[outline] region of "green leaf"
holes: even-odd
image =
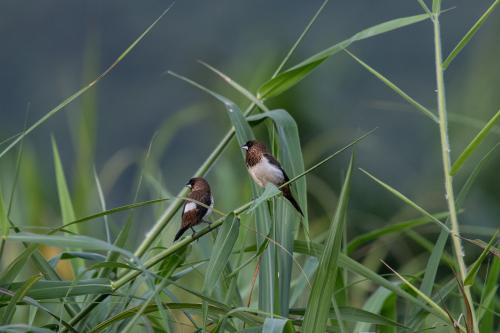
[[[286,319],[274,318],[266,318],[262,329],[262,333],[295,333],[295,330],[291,321]]]
[[[22,333],[26,332],[35,333],[54,333],[54,331],[49,329],[37,327],[31,325],[21,324],[14,324],[10,325],[1,325],[0,328],[0,332],[11,333]]]
[[[393,295],[393,292],[389,290],[384,287],[380,287],[363,303],[363,310],[369,313],[380,314],[384,304],[391,295]],[[365,332],[372,331],[372,324],[376,324],[371,321],[361,320],[356,324],[353,332]]]
[[[54,235],[47,235],[27,233],[19,233],[17,234],[8,236],[7,239],[13,241],[19,241],[27,243],[44,244],[62,248],[76,248],[94,250],[116,251],[130,258],[134,258],[133,254],[128,251],[98,239],[85,236],[75,235],[66,235],[62,236]]]
[[[500,109],[488,122],[474,138],[459,156],[452,166],[450,171],[450,175],[454,176],[458,172],[465,162],[475,150],[478,146],[484,139],[496,122],[500,117]]]
[[[396,19],[379,24],[361,31],[349,38],[326,49],[312,56],[293,67],[283,72],[265,83],[259,88],[257,96],[260,99],[265,99],[279,95],[298,83],[323,62],[333,55],[346,48],[352,43],[410,25],[420,22],[429,18],[427,14],[413,16]]]
[[[65,281],[53,281],[43,280],[35,282],[25,295],[38,300],[45,299],[65,298],[64,297],[83,295],[96,294],[108,294],[112,292],[112,288],[110,280],[106,279],[91,279],[87,280]],[[24,286],[25,282],[13,283],[9,285],[9,290],[18,290]],[[4,299],[0,296],[0,300]],[[2,288],[7,287],[2,285]]]
[[[274,184],[270,183],[268,183],[265,188],[263,192],[255,199],[252,206],[247,210],[246,210],[245,214],[249,214],[251,213],[261,205],[266,202],[270,199],[280,194],[281,192]]]
[[[361,309],[345,306],[339,306],[339,311],[341,316],[343,320],[356,323],[360,322],[373,324],[378,325],[398,327],[405,329],[409,329],[406,326],[375,313]],[[302,315],[305,313],[305,309],[291,309],[289,313],[296,315]],[[330,319],[335,320],[336,316],[333,310],[330,308],[329,315]],[[355,329],[351,332],[360,332]]]
[[[61,212],[63,224],[65,224],[76,219],[74,211],[65,176],[59,153],[55,139],[52,136],[52,143],[54,163],[56,180],[57,184],[58,194]],[[72,226],[68,229],[75,233],[78,233],[78,229],[76,226]]]
[[[256,252],[249,258],[244,262],[236,268],[232,270],[232,272],[226,277],[230,278],[236,275],[240,270],[244,268],[254,260],[260,257],[264,251],[265,251],[269,243],[269,239],[270,237],[268,234],[268,236],[264,241],[258,248]]]
[[[0,187],[0,237],[7,236],[9,232],[9,224],[7,215],[7,211],[5,209],[2,192]],[[1,257],[1,252],[0,254],[0,259]]]
[[[105,256],[102,255],[97,253],[87,252],[86,252],[65,251],[51,258],[48,262],[52,267],[56,267],[57,263],[61,260],[64,260],[78,258],[91,261],[95,261],[99,262],[105,260]]]
[[[376,284],[394,292],[397,295],[407,300],[429,312],[433,312],[433,309],[428,306],[423,302],[402,289],[396,284],[388,280],[361,264],[340,252],[339,256],[338,265],[344,269],[348,270],[351,272],[362,276]],[[307,243],[304,241],[296,241],[294,243],[294,252],[306,254],[313,256],[320,257],[324,251],[323,245],[313,242]],[[448,316],[443,319],[447,320]]]
[[[441,319],[449,321],[449,318],[447,312],[442,308],[428,296],[422,292],[396,271],[389,266],[384,262],[382,261],[390,270],[414,292],[421,298],[434,310],[436,314],[438,314]],[[454,325],[453,321],[451,324]]]
[[[454,59],[462,50],[469,42],[479,29],[485,22],[488,17],[493,11],[500,2],[500,0],[495,0],[492,4],[483,14],[478,20],[464,36],[450,53],[443,62],[442,65],[443,70],[446,70],[450,64]]]
[[[4,324],[10,324],[15,313],[17,303],[23,299],[24,297],[33,286],[42,276],[40,275],[35,275],[23,283],[11,299],[4,312],[1,322]]]
[[[217,284],[217,282],[222,274],[222,272],[228,262],[239,234],[240,220],[233,214],[229,214],[219,231],[210,257],[203,284],[203,289],[207,294],[211,294]]]
[[[328,233],[328,236],[324,250],[321,256],[319,266],[316,273],[303,322],[302,328],[304,333],[324,332],[327,326],[329,307],[334,290],[333,289],[338,267],[338,259],[341,248],[342,238],[342,233],[344,229],[344,224],[348,201],[352,170],[353,158],[351,158],[340,196],[338,205]]]
[[[497,230],[486,247],[482,252],[476,261],[473,263],[464,280],[464,284],[465,286],[474,284],[475,279],[480,267],[481,267],[482,263],[489,253],[490,249],[493,245],[495,242],[497,238],[497,236],[500,230],[497,229]]]
[[[2,157],[34,130],[42,125],[49,119],[87,91],[95,85],[102,79],[108,75],[137,45],[152,29],[163,17],[170,9],[173,5],[173,2],[142,34],[123,51],[113,63],[94,80],[67,98],[54,108],[52,109],[37,121],[14,139],[4,150],[0,152],[0,158]]]
[[[493,332],[494,325],[496,320],[495,305],[499,303],[493,300],[489,301],[489,295],[494,293],[493,299],[495,299],[496,293],[499,287],[498,282],[500,278],[500,260],[496,257],[492,262],[491,266],[488,270],[486,280],[484,284],[484,288],[482,292],[480,306],[478,307],[479,311],[478,315],[480,327],[480,332]],[[484,314],[480,313],[484,310]]]
[[[410,199],[389,185],[385,183],[368,172],[361,168],[360,170],[384,188],[404,202],[432,220],[432,221],[436,223],[449,233],[451,232],[448,227],[438,219],[434,216],[418,205]]]
[[[374,230],[353,238],[348,245],[347,252],[352,253],[361,246],[371,241],[376,240],[384,236],[410,229],[433,222],[429,217],[420,217],[422,218],[413,219],[397,223],[383,227],[378,228]],[[450,213],[444,212],[442,213],[434,214],[433,216],[438,219],[441,219],[449,216]]]
[[[427,108],[422,105],[415,100],[407,94],[395,84],[364,62],[346,49],[344,51],[347,53],[355,60],[371,73],[404,99],[410,104],[414,106],[417,110],[421,112],[432,120],[438,124],[439,120],[437,116]]]

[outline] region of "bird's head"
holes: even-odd
[[[249,140],[251,141],[247,141],[241,148],[247,151],[247,153],[263,153],[267,151],[267,150],[266,146],[262,143],[256,140]]]
[[[192,191],[196,191],[203,190],[210,191],[210,187],[208,183],[204,178],[200,177],[196,177],[192,178],[187,182],[185,186],[186,186],[192,190]]]

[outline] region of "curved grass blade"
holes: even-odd
[[[319,15],[323,10],[326,5],[329,1],[330,0],[324,0],[316,12],[298,38],[290,49],[285,57],[277,68],[272,76],[272,77],[276,77],[289,59],[295,50],[308,32],[316,20]]]
[[[271,199],[280,194],[281,194],[281,192],[278,187],[271,183],[268,183],[265,188],[263,192],[255,199],[252,206],[247,210],[246,210],[245,214],[249,214],[251,213],[261,205]]]
[[[71,331],[77,333],[77,331],[72,327],[64,320],[55,314],[50,310],[32,298],[25,296],[24,296],[21,301],[26,304],[30,305],[35,308],[41,310],[49,315],[59,322],[60,322],[67,328]],[[15,294],[13,292],[0,288],[0,294],[6,295],[12,297],[14,297]],[[34,320],[30,320],[29,324],[31,325],[33,321]]]
[[[26,332],[39,333],[54,333],[54,331],[49,329],[37,327],[31,325],[21,324],[13,324],[11,325],[0,325],[0,332],[11,333],[22,333]]]
[[[439,123],[439,120],[435,114],[427,108],[415,100],[407,94],[395,84],[364,62],[346,49],[343,50],[350,55],[350,56],[381,81],[399,95],[418,110],[428,117],[436,123]]]
[[[491,265],[489,268],[484,286],[482,293],[480,302],[481,306],[478,307],[478,319],[480,328],[480,332],[490,332],[494,331],[494,327],[496,314],[494,313],[495,305],[499,303],[494,301],[494,300],[499,287],[498,283],[500,276],[500,260],[496,259],[497,260],[493,260]],[[488,296],[492,294],[494,296]]]
[[[497,236],[500,230],[498,229],[492,237],[490,241],[484,249],[478,258],[472,265],[467,274],[465,279],[464,280],[464,285],[472,285],[474,282],[477,274],[484,260],[489,253],[490,249],[493,245],[495,242],[497,238]]]
[[[27,292],[26,295],[37,300],[61,298],[72,296],[95,294],[110,294],[112,291],[111,281],[108,279],[90,279],[88,280],[64,281],[52,281],[46,280],[36,281]],[[9,287],[11,291],[19,290],[24,285],[23,281],[19,283],[12,283]],[[0,296],[0,300],[3,300],[4,296]]]
[[[156,199],[139,202],[122,206],[117,207],[98,213],[87,216],[70,222],[61,227],[53,229],[50,233],[55,233],[53,232],[61,231],[65,229],[65,227],[89,221],[96,219],[100,217],[106,216],[125,211],[146,206],[164,202],[170,200],[169,198],[159,198],[161,199]]]
[[[240,220],[233,214],[229,214],[219,231],[216,239],[204,278],[203,287],[204,292],[210,295],[216,286],[219,279],[222,275],[222,273],[228,262],[239,234]]]
[[[46,235],[26,233],[20,233],[8,236],[7,239],[13,241],[19,241],[27,243],[44,244],[63,248],[67,247],[94,250],[114,251],[122,254],[129,258],[133,258],[134,257],[132,253],[126,250],[113,245],[98,239],[90,237],[78,235],[66,235],[62,236],[54,235]]]
[[[4,311],[1,322],[4,324],[10,324],[12,320],[15,313],[17,302],[21,301],[28,292],[33,286],[42,276],[40,275],[35,275],[23,283],[22,285],[12,297],[7,307]]]
[[[74,209],[68,187],[58,148],[55,140],[53,136],[51,137],[52,144],[54,164],[55,174],[57,186],[57,189],[63,226],[68,222],[76,219]],[[74,272],[78,272],[81,267],[85,264],[80,260],[76,260],[71,262]],[[81,233],[79,231],[78,225],[72,225],[67,228],[72,232],[77,234]]]
[[[361,168],[359,170],[363,172],[373,180],[391,193],[410,206],[414,208],[420,212],[424,215],[428,217],[434,222],[436,223],[449,233],[450,233],[450,229],[442,222],[434,216],[421,207],[415,203],[410,199],[392,187],[377,178],[368,172]]]
[[[265,99],[279,95],[298,83],[323,62],[333,55],[344,49],[354,42],[369,38],[381,34],[413,24],[420,22],[429,18],[427,14],[418,15],[391,20],[371,27],[361,31],[349,38],[326,49],[310,57],[293,67],[280,74],[263,84],[259,89],[257,95],[259,99]]]
[[[450,171],[450,175],[452,176],[456,175],[465,162],[484,139],[488,133],[495,124],[500,117],[500,109],[488,122],[474,138],[459,156],[452,166]]]
[[[442,65],[443,70],[446,70],[451,63],[454,59],[469,42],[482,25],[483,25],[488,17],[493,11],[500,2],[500,0],[495,0],[492,4],[483,14],[478,20],[464,36],[450,53],[443,62]]]
[[[100,205],[100,207],[102,211],[106,211],[106,203],[104,195],[99,177],[96,170],[95,165],[93,168],[93,174],[99,199]],[[106,232],[106,240],[109,244],[110,243],[112,242],[111,237],[111,235],[109,227],[107,215],[103,215],[105,234]]]
[[[410,329],[404,325],[383,316],[372,312],[361,309],[356,308],[347,306],[339,306],[338,310],[343,320],[356,323],[360,322],[384,326],[393,327],[397,327],[403,329]],[[294,315],[302,315],[305,313],[305,309],[291,309],[290,313]],[[335,320],[336,316],[333,310],[331,308],[329,314],[330,319]],[[351,332],[361,332],[355,329]]]
[[[69,104],[95,85],[102,79],[108,75],[137,45],[153,28],[165,15],[172,7],[174,3],[172,3],[139,37],[123,51],[113,63],[94,80],[67,98],[54,108],[47,113],[13,140],[4,150],[0,152],[0,158],[4,156],[8,152],[24,138]]]
[[[262,333],[295,333],[295,330],[290,320],[277,318],[266,318],[264,322],[264,324],[262,328]]]
[[[429,217],[420,217],[422,218],[413,219],[397,223],[376,229],[354,238],[349,242],[347,250],[348,254],[352,253],[354,251],[364,244],[373,240],[379,239],[380,237],[405,230],[411,229],[423,225],[433,222]],[[449,217],[449,213],[444,212],[442,213],[434,214],[433,216],[438,219]]]
[[[107,258],[106,257],[102,255],[97,253],[87,252],[83,252],[65,251],[55,256],[48,260],[48,262],[51,266],[56,267],[59,261],[62,260],[66,260],[70,259],[79,258],[85,260],[97,262],[101,262],[105,260]]]
[[[393,292],[389,290],[384,287],[380,287],[363,303],[363,311],[370,313],[377,314],[377,315],[381,313],[384,303],[389,299]],[[354,328],[353,332],[367,332],[372,331],[372,322],[368,321],[360,320]]]
[[[7,212],[5,209],[5,207],[2,193],[0,188],[0,236],[7,236],[9,232],[10,226],[8,221]],[[1,257],[1,252],[0,254],[0,259]]]
[[[435,310],[435,312],[440,314],[441,319],[447,318],[446,319],[448,322],[450,319],[447,312],[442,308],[428,296],[427,295],[423,293],[406,279],[396,271],[393,269],[382,260],[381,260],[383,264],[387,267],[402,281],[413,291],[420,297],[430,306]],[[455,324],[452,320],[450,325],[454,325]]]
[[[304,333],[324,332],[327,326],[329,307],[333,294],[338,265],[338,258],[341,251],[342,233],[344,229],[345,217],[348,202],[353,161],[353,156],[351,158],[339,199],[338,205],[328,233],[328,237],[320,261],[312,287],[304,317],[302,329]]]

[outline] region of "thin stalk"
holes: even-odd
[[[461,241],[453,188],[453,178],[450,174],[451,167],[450,148],[448,136],[447,116],[445,90],[442,62],[442,55],[439,16],[440,7],[434,14],[433,26],[434,30],[435,58],[435,63],[437,90],[437,98],[441,144],[446,196],[450,218],[453,250],[459,267],[459,278],[463,284],[467,274],[467,269],[464,262],[464,256],[463,247]],[[473,326],[478,333],[477,324],[470,290],[470,286],[465,286],[465,297],[472,309],[473,316]]]

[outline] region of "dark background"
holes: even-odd
[[[176,193],[214,148],[230,125],[223,108],[207,96],[164,72],[172,70],[200,82],[245,106],[247,102],[196,61],[204,60],[253,91],[269,77],[319,6],[321,1],[218,0],[214,1],[178,1],[158,25],[111,73],[87,94],[70,105],[29,136],[26,142],[26,155],[37,180],[20,180],[26,194],[38,190],[40,205],[54,215],[58,209],[50,136],[57,140],[73,196],[78,197],[86,187],[88,196],[95,198],[90,168],[95,165],[107,187],[108,207],[132,201],[138,167],[126,164],[140,159],[153,135],[169,117],[192,107],[198,108],[199,119],[176,128],[171,145],[159,154],[159,169],[155,174],[171,193]],[[105,69],[170,3],[162,1],[36,1],[1,0],[0,5],[0,138],[6,138],[22,130],[28,103],[28,124],[32,123]],[[375,127],[378,131],[357,148],[357,164],[391,184],[430,211],[446,209],[438,127],[408,104],[344,53],[338,53],[306,79],[279,98],[269,101],[269,106],[287,109],[298,121],[307,166],[351,141],[355,137]],[[445,73],[452,151],[454,159],[500,106],[499,42],[500,22],[496,11]],[[427,21],[354,44],[349,49],[428,108],[436,110],[432,24]],[[423,11],[416,1],[331,1],[321,15],[286,67],[292,66],[311,55],[365,28],[394,18],[419,14]],[[416,215],[358,171],[354,179],[352,224],[365,231],[386,224],[388,220]],[[484,168],[465,205],[466,211],[460,217],[462,224],[498,226],[500,186],[498,174],[500,159],[496,153]],[[482,0],[470,1],[444,1],[443,8],[454,8],[442,16],[443,48],[445,57],[492,2]],[[326,184],[333,203],[348,158],[346,154],[318,170],[310,184]],[[499,129],[494,130],[455,180],[457,192],[476,161],[498,141]],[[13,150],[1,163],[2,192],[7,193],[13,178],[15,154]],[[224,170],[244,173],[241,161],[233,165],[223,159],[208,176],[219,183]],[[216,194],[222,207],[232,207],[243,201],[226,198],[220,189]],[[77,215],[82,216],[96,211],[95,204],[79,204],[76,198]],[[18,208],[30,203],[26,200],[17,202]],[[113,157],[119,160],[115,164],[108,164]],[[117,182],[109,180],[117,172]]]

